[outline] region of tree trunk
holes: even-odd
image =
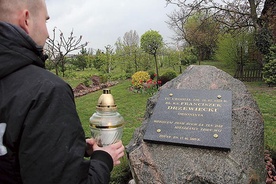
[[[58,65],[55,64],[55,72],[57,76],[59,75],[58,70]]]
[[[137,56],[136,52],[135,51],[134,56],[135,68],[135,72],[139,71],[138,70]]]
[[[257,23],[258,17],[257,12],[256,8],[257,10],[257,7],[255,1],[256,0],[248,0],[250,7],[252,22],[254,27],[256,31],[258,31],[260,27],[259,26]]]
[[[157,56],[155,52],[154,56],[156,68],[156,72],[157,82],[159,79],[159,74],[158,69]]]
[[[276,0],[266,0],[264,4],[264,8],[263,8],[261,17],[260,17],[258,22],[259,24],[259,26],[267,26],[271,32],[274,43],[276,43],[276,10]]]

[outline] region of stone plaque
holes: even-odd
[[[213,148],[230,149],[231,147],[231,138],[232,104],[232,91],[216,90],[202,90],[180,89],[163,89],[160,93],[157,103],[150,118],[144,137],[144,141],[150,141],[180,144]]]

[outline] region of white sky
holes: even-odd
[[[123,38],[124,34],[134,29],[138,34],[140,38],[147,30],[156,30],[162,35],[165,42],[172,42],[170,38],[173,37],[174,33],[165,22],[169,20],[166,14],[170,14],[176,7],[172,5],[166,6],[166,0],[46,0],[46,2],[50,19],[47,24],[50,37],[51,37],[53,28],[56,27],[63,32],[66,36],[70,34],[71,30],[74,30],[74,35],[78,37],[82,34],[83,38],[83,42],[89,41],[87,48],[100,49],[104,49],[104,46],[110,45],[113,47],[119,37]]]

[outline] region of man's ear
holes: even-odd
[[[23,10],[21,13],[19,20],[19,26],[28,34],[29,34],[30,24],[30,14],[28,10]]]

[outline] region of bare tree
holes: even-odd
[[[168,16],[171,18],[171,23],[175,23],[180,22],[185,23],[188,17],[189,17],[196,13],[202,12],[207,13],[211,16],[217,21],[223,24],[226,28],[234,30],[243,28],[244,27],[253,27],[254,29],[258,29],[260,25],[258,23],[258,16],[260,16],[263,4],[264,4],[264,0],[232,0],[226,1],[228,0],[223,0],[219,2],[214,0],[196,0],[191,2],[186,0],[166,0],[167,4],[173,4],[177,5],[180,9],[180,11],[175,11],[172,15]],[[180,29],[182,24],[177,24]]]
[[[139,45],[139,36],[135,30],[133,31],[134,30],[130,30],[130,31],[125,33],[123,39],[123,41],[124,45],[129,47],[133,46],[138,47]]]
[[[193,1],[185,0],[166,0],[167,4],[173,4],[178,6],[180,10],[175,10],[169,17],[170,20],[167,22],[169,25],[175,32],[177,34],[176,41],[182,41],[191,45],[190,41],[188,38],[187,31],[184,26],[189,19],[191,17],[198,13],[208,15],[206,19],[211,19],[220,24],[220,31],[223,35],[223,32],[239,33],[250,32],[255,35],[255,43],[259,50],[263,52],[260,47],[260,45],[263,45],[263,39],[260,41],[259,37],[262,37],[263,33],[263,26],[262,22],[260,18],[262,9],[263,9],[264,2],[269,0],[223,0],[219,1],[213,0],[197,0]],[[263,64],[263,59],[260,53],[257,53],[259,59],[258,63]]]
[[[241,30],[245,29],[249,30],[258,31],[261,25],[258,22],[258,16],[260,16],[263,3],[264,0],[224,0],[220,1],[210,0],[197,0],[193,1],[183,0],[166,0],[167,4],[174,4],[178,6],[179,10],[174,11],[171,15],[168,15],[171,20],[167,22],[171,28],[175,31],[177,35],[176,40],[178,41],[183,40],[187,41],[186,36],[186,32],[183,26],[187,22],[188,18],[195,14],[202,13],[210,16],[205,18],[209,19],[211,16],[213,21],[214,20],[222,25],[221,29],[225,31],[234,30]]]
[[[65,67],[65,56],[67,56],[70,52],[81,49],[87,46],[88,42],[82,43],[81,44],[82,36],[81,36],[77,39],[73,34],[73,29],[71,32],[68,38],[65,37],[62,31],[58,31],[61,33],[57,36],[56,27],[53,30],[53,37],[47,39],[45,50],[49,57],[49,59],[53,64],[55,68],[56,75],[58,75],[58,67],[61,66],[61,70],[64,77]],[[56,37],[59,36],[58,38]]]

